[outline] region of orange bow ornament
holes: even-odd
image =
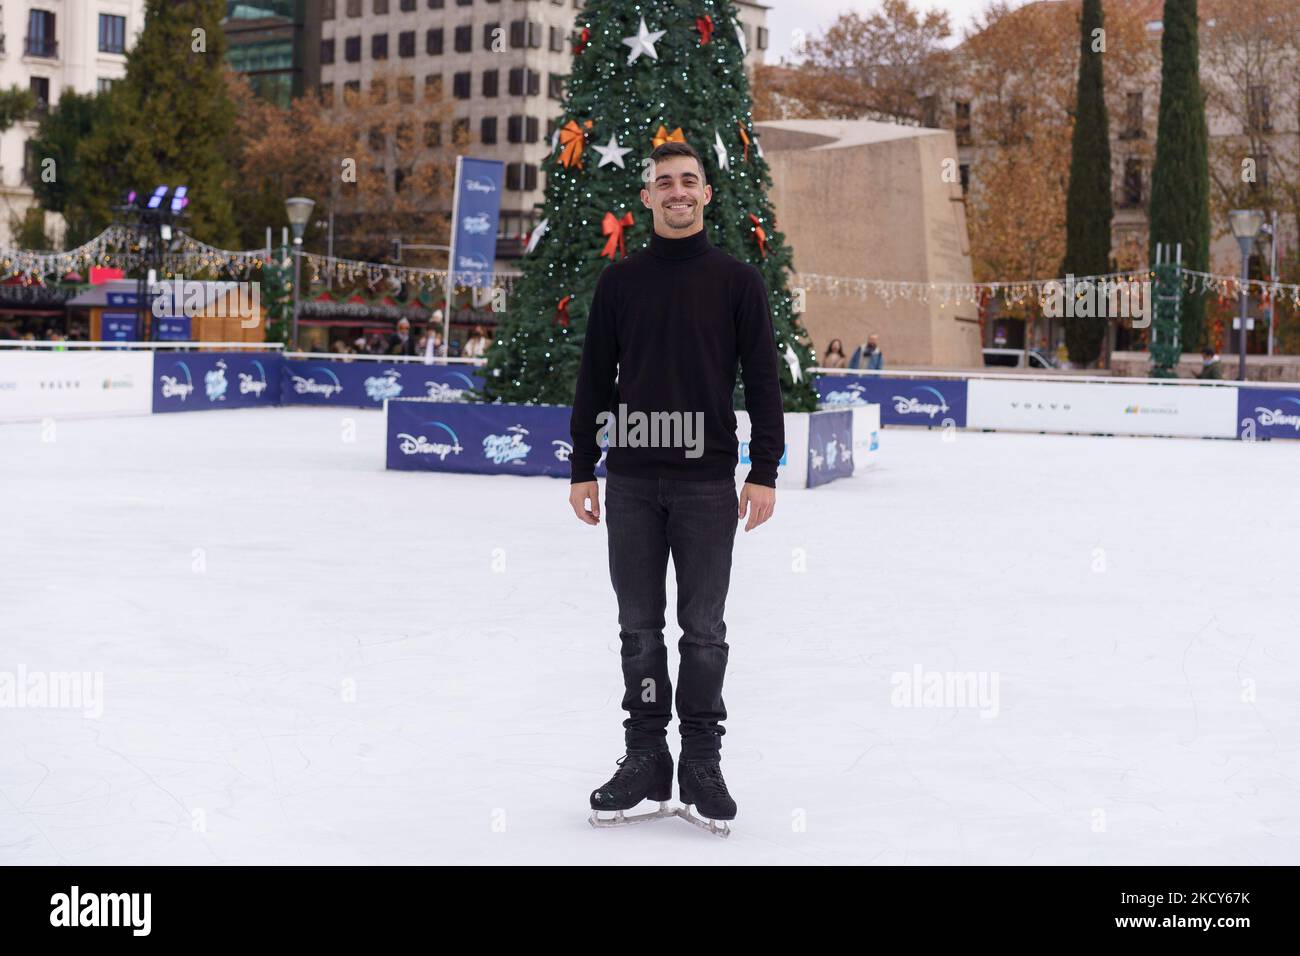
[[[662,123],[658,130],[653,137],[653,146],[656,148],[666,142],[686,142],[682,129],[679,126],[670,133]]]
[[[558,302],[557,306],[555,323],[563,327],[568,327],[570,323],[568,311],[568,305],[573,296],[567,294]]]
[[[582,167],[581,158],[585,143],[585,136],[584,129],[590,129],[594,123],[588,119],[581,127],[576,120],[570,120],[560,128],[559,139],[561,147],[559,162],[567,168]]]
[[[620,258],[625,255],[624,229],[634,223],[632,214],[629,210],[621,219],[617,217],[611,212],[606,212],[603,219],[602,226],[603,234],[608,237],[605,245],[600,255],[612,259],[618,258],[614,254],[616,247]]]
[[[696,27],[701,36],[700,45],[706,45],[710,42],[711,36],[714,31],[713,18],[709,15],[696,17]]]
[[[765,253],[766,235],[764,230],[761,225],[761,220],[753,214],[749,214],[749,218],[753,224],[754,228],[753,231],[758,244],[761,256],[765,258]]]
[[[742,121],[738,121],[739,136],[744,145],[743,156],[744,161],[747,161],[748,157],[748,151],[750,144],[750,138],[745,129]]]

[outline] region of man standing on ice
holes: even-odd
[[[720,745],[726,713],[721,694],[728,655],[724,614],[737,521],[747,517],[747,533],[773,515],[778,464],[784,452],[783,408],[774,329],[762,273],[711,245],[704,229],[704,208],[713,198],[698,154],[687,143],[667,142],[654,149],[641,201],[652,213],[654,230],[649,247],[603,269],[592,300],[573,407],[570,504],[580,520],[597,525],[602,511],[594,469],[601,453],[598,435],[606,429],[609,441],[605,507],[611,580],[617,597],[623,671],[626,751],[613,778],[590,795],[591,809],[619,811],[613,822],[627,822],[621,813],[645,799],[660,801],[660,810],[640,818],[668,815],[674,768],[666,737],[673,699],[664,640],[667,562],[671,553],[677,581],[680,667],[675,698],[682,740],[677,779],[687,820],[693,805],[709,821],[733,820],[737,810],[720,771]],[[647,420],[701,421],[703,442],[646,441],[644,432],[611,424],[611,413],[634,419],[639,412]],[[740,495],[736,491],[737,438],[732,399],[739,362],[751,427],[750,468]]]

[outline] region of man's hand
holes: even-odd
[[[588,482],[572,483],[570,487],[569,502],[576,516],[582,521],[590,525],[599,525],[600,511],[599,486],[597,481],[593,480]],[[590,511],[585,505],[589,499],[591,503]]]
[[[749,507],[749,519],[744,529],[747,532],[764,523],[771,517],[774,511],[776,495],[775,489],[767,486],[749,483],[744,483],[739,499],[738,520],[745,517],[747,507]]]

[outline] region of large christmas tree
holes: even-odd
[[[793,261],[766,197],[771,178],[753,130],[748,83],[743,67],[744,41],[731,0],[589,0],[575,23],[573,64],[560,123],[544,165],[547,177],[542,219],[531,235],[521,277],[488,355],[486,392],[489,400],[567,404],[572,402],[590,301],[601,270],[611,262],[646,246],[653,229],[651,215],[638,199],[651,150],[665,139],[685,140],[701,153],[714,196],[704,212],[710,242],[762,271],[770,296],[785,409],[810,412],[817,406],[807,369],[814,364],[810,343],[793,310],[794,302],[786,283]],[[743,407],[743,392],[737,382],[736,407]]]

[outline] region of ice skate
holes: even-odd
[[[679,795],[683,805],[676,813],[684,820],[723,838],[729,837],[731,831],[727,821],[735,819],[737,808],[735,801],[731,798],[721,772],[719,759],[705,760],[681,760],[678,771]],[[698,811],[699,817],[692,813],[692,806]]]
[[[658,751],[630,751],[617,761],[619,768],[610,781],[590,794],[591,815],[588,822],[595,828],[615,827],[671,817],[678,814],[668,804],[672,795],[673,762],[669,750]],[[632,809],[646,799],[658,801],[658,810],[629,815],[624,812]],[[600,813],[613,811],[614,816],[600,817]]]

